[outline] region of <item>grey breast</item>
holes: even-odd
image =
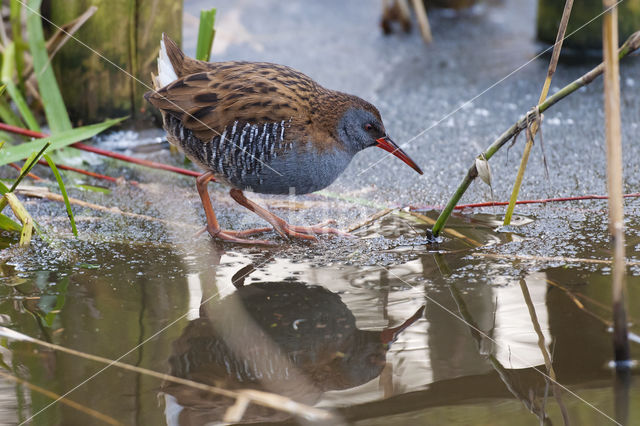
[[[292,123],[285,121],[259,124],[245,123],[237,121],[225,128],[221,134],[216,136],[209,141],[201,141],[175,117],[168,115],[165,119],[165,127],[168,133],[168,139],[182,149],[186,156],[206,170],[211,170],[216,177],[239,189],[268,194],[303,194],[317,191],[331,184],[348,165],[354,155],[341,149],[325,150],[320,154],[310,142],[286,141],[285,134]]]
[[[245,189],[260,193],[273,194],[305,194],[320,190],[333,183],[349,164],[353,155],[338,149],[319,153],[312,147],[310,142],[297,142],[292,144],[292,147],[271,160],[261,169],[260,173],[247,177],[243,182]]]

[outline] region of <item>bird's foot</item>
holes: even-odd
[[[205,226],[193,236],[198,237],[207,230],[212,237],[225,241],[243,244],[268,245],[275,245],[276,243],[265,240],[250,239],[244,238],[253,235],[267,232],[274,230],[285,239],[295,238],[312,241],[317,241],[316,235],[327,234],[332,234],[347,237],[353,237],[353,235],[337,229],[327,227],[328,225],[336,223],[335,220],[329,220],[310,226],[303,226],[291,225],[285,222],[274,221],[273,227],[256,228],[239,231],[216,229]]]
[[[303,226],[291,225],[285,222],[274,224],[274,229],[284,238],[290,238],[290,237],[308,240],[317,241],[316,235],[327,234],[331,234],[349,237],[353,237],[352,235],[343,231],[333,228],[326,227],[328,226],[326,225],[335,224],[335,220],[332,219],[312,226]]]
[[[267,232],[273,229],[268,227],[264,228],[257,228],[240,231],[223,230],[219,228],[213,228],[206,226],[194,235],[197,237],[206,231],[208,231],[211,237],[230,242],[242,244],[263,245],[273,246],[276,243],[266,240],[250,239],[242,238],[252,235]]]
[[[273,246],[277,244],[269,240],[250,239],[242,238],[238,237],[233,234],[226,231],[219,231],[218,233],[212,236],[221,240],[241,244],[258,245],[269,246]]]

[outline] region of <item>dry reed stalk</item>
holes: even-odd
[[[412,0],[413,6],[415,11],[419,26],[422,37],[424,42],[428,44],[432,42],[432,35],[428,18],[426,10],[424,4],[423,0]]]
[[[551,81],[556,69],[559,56],[565,35],[567,26],[573,3],[573,0],[566,0],[554,47],[547,74],[539,100],[538,105],[545,101],[548,94]],[[528,161],[529,156],[535,136],[539,128],[540,121],[538,116],[527,133],[527,139],[523,154],[512,192],[508,208],[504,220],[504,225],[510,224],[513,213]]]
[[[86,353],[34,338],[6,327],[0,326],[0,335],[9,339],[28,342],[44,347],[96,362],[106,364],[103,370],[111,366],[115,366],[125,370],[185,386],[195,389],[238,400],[246,400],[252,403],[294,415],[314,421],[327,422],[335,419],[333,415],[328,411],[303,404],[281,395],[252,389],[242,389],[230,390],[178,377],[99,356]],[[244,411],[240,412],[241,408],[246,409],[246,404],[242,407],[235,405],[229,408],[226,417],[239,421]]]
[[[613,297],[613,318],[614,328],[613,339],[616,369],[628,368],[627,363],[630,359],[625,302],[626,285],[625,280],[624,226],[623,221],[624,214],[623,205],[623,192],[621,132],[620,103],[619,62],[617,53],[618,45],[618,18],[617,9],[613,0],[603,0],[603,7],[608,10],[603,17],[603,46],[604,80],[605,125],[607,168],[607,183],[609,211],[609,230],[611,235],[613,247],[612,285]]]
[[[0,370],[0,377],[13,382],[24,385],[31,390],[54,400],[58,400],[62,403],[105,423],[113,425],[121,425],[124,424],[111,417],[76,402],[46,389],[31,383],[23,379]]]
[[[502,147],[515,136],[527,128],[532,118],[538,113],[542,113],[555,104],[580,88],[589,84],[597,77],[603,73],[604,64],[601,64],[555,93],[518,120],[515,124],[508,129],[501,135],[483,152],[479,155],[488,160]],[[432,229],[432,233],[434,237],[438,237],[452,212],[472,182],[478,175],[475,158],[473,163],[469,170],[441,213]],[[619,50],[619,58],[621,59],[640,48],[640,30],[631,35]]]
[[[70,204],[72,204],[98,211],[102,211],[118,215],[154,222],[158,222],[177,227],[196,228],[200,228],[193,225],[175,222],[146,215],[123,211],[117,207],[108,207],[85,201],[69,197]],[[50,201],[65,202],[62,196],[56,193],[50,192],[47,188],[32,186],[22,186],[17,189],[15,193],[25,196],[50,200]]]
[[[371,224],[376,221],[380,219],[395,210],[391,208],[386,208],[377,212],[363,221],[354,225],[350,226],[347,230],[348,234],[349,233]]]
[[[521,278],[520,284],[524,299],[528,309],[534,330],[538,338],[538,346],[543,356],[549,379],[545,378],[550,385],[554,396],[562,414],[563,419],[565,426],[570,424],[568,412],[562,400],[562,390],[558,385],[555,370],[552,363],[551,355],[547,349],[544,335],[538,319],[536,311],[525,280]]]

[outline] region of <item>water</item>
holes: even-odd
[[[338,421],[378,424],[423,422],[437,424],[537,424],[545,415],[552,424],[561,423],[561,412],[547,380],[540,340],[552,357],[555,374],[562,388],[559,398],[574,423],[609,424],[606,416],[615,417],[612,371],[606,366],[611,357],[609,267],[557,261],[558,266],[524,260],[483,258],[495,252],[508,254],[510,244],[526,245],[541,224],[530,217],[520,217],[515,232],[494,232],[497,216],[469,215],[452,220],[452,228],[464,234],[467,240],[447,238],[437,246],[425,244],[422,236],[428,227],[409,216],[391,214],[357,231],[358,241],[322,239],[317,245],[293,244],[266,251],[221,246],[204,237],[184,243],[147,240],[126,241],[141,224],[124,226],[123,241],[64,241],[55,248],[39,242],[22,254],[15,249],[3,268],[0,302],[3,326],[76,350],[229,389],[256,388],[279,393],[304,403],[331,410]],[[2,355],[8,373],[60,395],[72,392],[32,420],[34,424],[76,424],[99,423],[95,413],[85,413],[64,403],[67,399],[125,424],[200,424],[219,421],[233,401],[112,366],[96,375],[104,365],[28,343],[6,342]],[[50,397],[4,379],[2,418],[28,418],[52,402]],[[281,412],[252,406],[243,421],[296,421]],[[402,324],[424,305],[426,310],[392,342],[385,330]],[[629,277],[629,301],[636,300],[639,278]],[[638,396],[637,385],[630,386],[631,407]],[[535,310],[540,333],[536,333],[529,308]],[[630,321],[640,314],[631,302]],[[470,248],[469,241],[475,241],[483,246]],[[531,302],[527,306],[524,287]]]
[[[611,269],[605,200],[521,206],[512,226],[501,227],[502,208],[471,210],[452,216],[448,226],[459,234],[446,234],[436,246],[427,240],[428,221],[397,209],[371,222],[366,219],[389,207],[422,206],[421,214],[433,220],[438,214],[430,207],[444,204],[477,154],[536,101],[548,61],[537,59],[472,102],[465,103],[538,54],[534,33],[535,6],[515,1],[492,2],[470,14],[431,14],[435,43],[425,48],[417,35],[382,37],[377,30],[378,7],[363,7],[361,2],[220,2],[214,58],[266,60],[295,66],[327,86],[363,96],[378,105],[389,131],[426,172],[422,178],[393,158],[370,168],[383,154],[373,149],[359,154],[346,172],[324,192],[301,197],[251,197],[294,224],[310,224],[333,218],[343,230],[364,222],[351,239],[322,238],[315,244],[282,242],[271,232],[264,237],[283,243],[269,249],[218,244],[205,235],[192,237],[204,225],[204,215],[192,179],[85,156],[95,171],[140,182],[105,186],[107,193],[83,190],[78,184],[105,185],[67,174],[70,195],[94,206],[73,206],[81,236],[72,238],[62,204],[22,196],[25,206],[51,237],[35,240],[30,249],[16,249],[14,235],[0,237],[0,325],[63,347],[227,389],[263,389],[330,412],[334,424],[563,424],[563,411],[571,424],[595,425],[640,423],[640,394],[634,369],[630,383],[617,379],[611,369]],[[219,424],[233,400],[149,376],[26,342],[1,339],[0,424]],[[600,80],[547,111],[543,131],[550,176],[546,178],[538,144],[532,155],[521,199],[605,193]],[[631,89],[640,61],[623,63],[623,123],[626,192],[637,192],[637,96]],[[640,205],[636,198],[625,201],[630,331],[637,334],[640,315]],[[181,166],[183,158],[171,154],[158,131],[112,133],[98,142],[102,147]],[[237,206],[219,184],[209,187],[222,227],[239,229],[264,225],[257,217]],[[495,199],[508,199],[521,149],[521,143],[492,159]],[[242,419],[247,422],[309,423],[301,417],[251,404]],[[194,16],[210,2],[186,1],[185,49],[192,54],[195,42]],[[560,65],[552,86],[560,88],[593,65]],[[462,202],[489,201],[491,190],[479,182],[471,187]],[[548,380],[545,353],[551,358],[557,385]],[[638,343],[632,343],[632,358],[638,359]],[[403,323],[408,326],[395,336],[393,329]],[[115,214],[95,206],[120,209]]]

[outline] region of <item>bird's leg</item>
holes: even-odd
[[[238,243],[251,244],[274,245],[270,242],[265,240],[255,240],[240,238],[242,237],[270,230],[269,228],[252,229],[243,231],[226,231],[221,229],[212,206],[209,194],[207,190],[207,184],[214,177],[212,172],[207,172],[196,178],[196,186],[204,208],[207,221],[206,229],[212,237],[227,241]]]
[[[275,230],[284,238],[292,237],[310,240],[316,240],[315,234],[333,234],[345,236],[351,236],[349,234],[334,228],[329,228],[323,227],[335,221],[328,221],[317,225],[305,227],[301,226],[290,225],[282,219],[254,202],[245,197],[242,191],[234,188],[230,192],[231,197],[238,203],[252,211],[272,225]]]

